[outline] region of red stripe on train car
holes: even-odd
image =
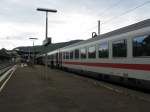
[[[125,64],[111,63],[94,63],[80,62],[66,62],[66,61],[62,63],[66,64],[77,65],[81,65],[95,67],[104,67],[115,68],[128,69],[141,70],[145,70],[150,71],[150,64]]]

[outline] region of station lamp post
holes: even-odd
[[[54,9],[39,8],[37,8],[37,11],[41,11],[46,12],[46,26],[45,39],[49,38],[48,37],[48,12],[55,13],[58,11]]]
[[[48,38],[48,12],[55,13],[58,11],[54,9],[41,8],[37,8],[37,11],[41,11],[46,12],[46,27],[45,38],[45,42],[47,43],[44,43],[45,49],[48,44],[49,43]],[[45,57],[45,69],[46,73],[45,74],[47,78],[47,65],[48,67],[47,58],[47,52],[46,50]]]
[[[34,61],[35,57],[34,59],[35,55],[34,44],[34,40],[37,40],[39,38],[28,38],[32,40],[33,40],[33,49],[32,47],[33,51],[32,52],[33,56],[32,54],[33,60],[32,61],[34,65]],[[30,62],[31,51],[30,49],[29,56],[29,60]]]

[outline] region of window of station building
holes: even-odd
[[[73,51],[70,51],[70,59],[73,59]]]
[[[126,57],[127,55],[127,40],[123,39],[125,40],[121,40],[113,42],[112,47],[113,53],[113,57]]]
[[[146,35],[148,36],[141,36],[133,38],[133,55],[134,57],[138,57],[143,56],[141,57],[146,56],[150,56],[150,35]]]
[[[80,55],[81,59],[86,59],[86,50],[87,52],[86,48],[81,48],[80,51]]]
[[[106,42],[101,44],[100,44],[98,48],[99,58],[108,58],[109,56],[109,50],[108,43]]]
[[[94,46],[90,47],[88,49],[88,58],[96,58],[96,47]]]
[[[76,49],[75,52],[75,59],[79,59],[79,49]]]

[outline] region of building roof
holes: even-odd
[[[44,45],[39,46],[38,44],[38,46],[34,46],[34,49],[33,46],[21,47],[14,48],[14,50],[17,50],[18,52],[27,53],[31,52],[35,52],[39,54],[43,54],[47,52],[48,52],[61,48],[72,44],[77,43],[83,40],[73,40],[68,42],[54,43],[50,44],[47,46],[42,46]]]

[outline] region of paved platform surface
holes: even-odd
[[[112,91],[103,87],[98,86],[90,81],[88,81],[83,77],[77,76],[73,74],[53,69],[48,69],[48,76],[47,80],[45,80],[43,67],[39,66],[35,66],[37,67],[18,67],[16,71],[8,82],[6,86],[0,94],[0,112],[150,112],[150,103],[142,100]]]

